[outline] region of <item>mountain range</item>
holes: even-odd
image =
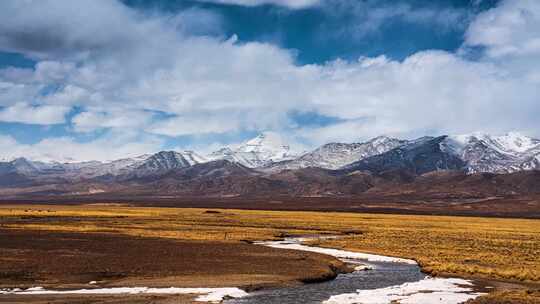
[[[124,193],[154,195],[212,196],[268,196],[277,195],[300,196],[349,196],[361,193],[376,193],[402,191],[413,193],[419,189],[426,193],[431,191],[429,184],[435,188],[449,187],[462,195],[475,195],[474,187],[483,194],[503,193],[507,194],[540,191],[535,183],[538,176],[535,171],[540,169],[540,140],[515,133],[498,136],[477,133],[466,135],[448,135],[405,140],[382,136],[360,143],[329,143],[309,152],[295,153],[282,137],[275,133],[266,132],[237,146],[223,148],[204,156],[193,151],[166,151],[105,162],[94,161],[65,163],[30,160],[22,157],[0,163],[0,194],[9,197],[33,195],[89,195],[97,193]]]

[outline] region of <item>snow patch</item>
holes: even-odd
[[[455,304],[462,303],[470,299],[473,299],[483,294],[473,292],[471,282],[467,280],[452,278],[435,278],[427,277],[421,281],[378,289],[368,290],[359,290],[355,293],[338,295],[330,297],[324,304],[388,304],[398,302],[401,304],[431,304],[435,303],[450,304]]]
[[[19,289],[14,289],[8,290],[4,289],[0,289],[0,294],[36,295],[89,294],[173,294],[196,294],[201,295],[194,300],[201,302],[219,303],[226,298],[240,298],[248,295],[246,292],[238,288],[178,288],[174,287],[164,288],[134,287],[101,288],[91,289],[67,290],[47,290],[42,287],[33,287],[25,290]]]
[[[370,262],[378,262],[401,263],[417,265],[417,262],[413,260],[386,256],[363,253],[354,252],[342,250],[327,248],[313,247],[297,243],[299,239],[290,239],[286,239],[283,241],[257,242],[256,244],[276,248],[296,250],[314,252],[328,255],[333,256],[337,258],[346,260],[349,259],[357,259],[364,260]]]

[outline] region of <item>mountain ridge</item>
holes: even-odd
[[[193,151],[161,151],[154,154],[105,162],[94,161],[77,163],[48,163],[17,158],[9,162],[0,162],[0,193],[29,193],[37,190],[58,193],[90,194],[106,192],[160,193],[179,195],[281,195],[308,195],[315,196],[354,195],[375,189],[405,189],[406,184],[421,186],[420,181],[431,178],[435,184],[439,173],[456,172],[464,176],[482,174],[510,174],[540,169],[540,140],[514,134],[499,136],[491,136],[484,134],[430,137],[423,137],[413,140],[404,140],[381,136],[362,143],[329,143],[309,152],[296,156],[281,138],[266,134],[232,148],[226,148],[234,154],[221,157],[204,157]],[[523,175],[536,181],[537,175]],[[466,179],[473,184],[480,180]]]

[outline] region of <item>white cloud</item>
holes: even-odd
[[[464,29],[471,17],[472,12],[462,8],[431,6],[414,7],[406,1],[360,1],[338,0],[328,0],[324,2],[324,13],[336,19],[337,26],[334,24],[329,25],[321,24],[322,27],[328,26],[332,27],[321,34],[326,36],[333,35],[348,39],[365,39],[366,35],[378,32],[383,27],[397,21],[410,24],[436,27],[437,31],[445,31],[453,29]]]
[[[128,128],[132,130],[138,130],[143,128],[151,122],[152,118],[152,113],[141,111],[135,111],[131,110],[125,111],[113,111],[115,110],[101,111],[96,109],[93,110],[82,112],[76,115],[72,118],[72,122],[76,131],[81,132],[90,132],[105,128],[114,128],[119,129]]]
[[[487,47],[487,53],[478,60],[471,60],[461,54],[438,51],[421,51],[401,61],[393,61],[383,56],[348,62],[339,60],[319,65],[297,65],[293,52],[267,43],[242,43],[235,39],[190,36],[170,25],[186,24],[182,16],[144,16],[111,0],[98,5],[108,6],[106,12],[91,2],[77,2],[77,7],[89,16],[70,15],[70,10],[57,4],[63,1],[35,1],[29,11],[24,9],[25,1],[3,1],[0,15],[21,15],[7,20],[8,25],[0,31],[0,49],[11,49],[42,59],[35,71],[24,69],[0,69],[0,104],[15,112],[30,112],[34,114],[18,114],[19,120],[27,123],[62,121],[65,111],[44,111],[50,107],[79,107],[84,109],[71,120],[75,131],[85,132],[106,128],[119,132],[176,136],[260,130],[282,131],[315,143],[332,140],[347,141],[357,140],[381,134],[405,135],[429,133],[464,133],[478,130],[498,133],[516,129],[538,133],[540,109],[539,96],[539,55],[533,47],[539,37],[539,5],[534,1],[503,1],[499,7],[479,15],[468,30],[463,52],[470,46]],[[297,126],[287,117],[291,111],[310,112],[338,118],[339,123],[319,128]],[[29,23],[28,28],[42,39],[51,39],[62,47],[48,49],[35,46],[34,36],[16,35],[20,20]],[[82,29],[73,29],[78,17],[87,22]],[[118,19],[122,22],[121,30],[102,28],[118,26]],[[125,151],[124,145],[109,145]],[[500,51],[525,48],[529,51]],[[44,88],[52,87],[56,88],[43,94]],[[506,33],[498,40],[496,32]],[[125,145],[139,151],[138,145]],[[28,106],[39,101],[39,108]],[[42,115],[35,114],[42,106]],[[61,29],[62,36],[53,32]],[[100,144],[107,145],[105,138]]]
[[[489,10],[479,15],[470,26],[466,35],[466,44],[472,46],[479,46],[486,47],[488,56],[496,58],[507,56],[517,56],[540,55],[540,2],[535,0],[505,0],[496,7]]]
[[[79,142],[72,138],[68,137],[45,139],[34,144],[24,144],[18,143],[15,139],[8,135],[0,135],[0,145],[9,148],[0,150],[0,159],[10,159],[18,157],[26,157],[33,160],[50,161],[66,161],[64,162],[97,160],[104,161],[137,156],[147,153],[157,152],[163,145],[163,141],[154,137],[141,137],[131,133],[115,133],[113,132],[93,141],[85,142]]]
[[[0,121],[9,122],[14,122],[32,124],[39,124],[43,125],[60,124],[65,122],[65,115],[70,111],[70,107],[50,105],[43,105],[35,106],[24,103],[18,103],[0,110]]]
[[[321,0],[198,0],[204,2],[209,2],[222,4],[226,4],[248,6],[256,6],[269,4],[287,7],[293,9],[298,9],[315,6],[320,4]]]
[[[239,130],[238,121],[232,119],[228,121],[223,119],[218,119],[215,117],[188,117],[177,117],[171,118],[158,122],[148,129],[149,132],[175,137],[177,136],[188,135],[214,133],[225,133]]]

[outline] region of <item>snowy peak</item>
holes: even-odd
[[[524,152],[529,151],[533,149],[538,149],[540,146],[540,140],[536,139],[526,136],[522,135],[519,133],[512,132],[498,138],[499,142],[507,147],[512,150],[520,152]]]
[[[426,137],[409,142],[383,153],[374,155],[353,163],[343,168],[345,172],[366,171],[378,174],[385,174],[389,172],[399,172],[406,173],[402,176],[413,175],[419,175],[435,171],[446,170],[462,170],[466,164],[459,156],[449,153],[443,149],[442,143],[447,139],[447,135],[434,138]]]
[[[137,175],[143,174],[143,175],[155,173],[162,173],[170,170],[189,167],[202,162],[205,162],[205,159],[192,151],[185,151],[180,153],[173,151],[161,151],[149,157],[136,168]]]
[[[202,163],[208,162],[208,160],[204,157],[200,155],[195,152],[190,150],[185,150],[187,151],[177,152],[177,153],[181,155],[189,164],[191,166]]]
[[[540,141],[517,133],[511,133],[500,136],[496,136],[480,133],[473,134],[442,136],[436,138],[430,137],[424,137],[414,140],[383,153],[375,153],[358,162],[352,164],[345,169],[364,170],[375,172],[382,172],[390,170],[403,169],[416,174],[421,174],[433,171],[444,170],[463,170],[468,173],[486,172],[493,173],[510,173],[525,170],[540,169]]]
[[[494,136],[482,133],[448,136],[446,140],[441,143],[441,149],[459,157],[467,163],[467,171],[470,173],[480,172],[507,173],[524,170],[539,169],[537,158],[540,153],[540,140],[538,140],[515,132],[499,136]]]
[[[282,160],[286,158],[290,158],[292,156],[290,147],[280,135],[276,133],[272,132],[265,132],[260,134],[254,138],[245,142],[238,147],[237,146],[236,152],[245,153],[253,153],[258,155],[261,160],[266,160],[273,161]]]
[[[407,141],[397,139],[384,136],[380,136],[363,143],[330,143],[322,146],[311,152],[305,154],[294,160],[279,163],[270,168],[273,171],[279,171],[285,169],[295,169],[311,167],[315,167],[327,169],[338,169],[344,166],[371,156],[383,153],[407,143]]]
[[[405,144],[410,143],[407,141],[389,137],[385,136],[379,136],[368,141],[364,143],[360,144],[360,150],[362,150],[362,158],[363,158],[383,153]]]
[[[223,148],[210,154],[209,158],[213,160],[217,160],[221,159],[239,163],[247,167],[252,168],[265,166],[276,162],[294,158],[296,154],[292,152],[290,146],[279,134],[272,132],[264,132],[252,139],[248,140],[241,144],[235,147],[229,147]]]
[[[536,149],[540,148],[540,140],[534,139],[516,132],[512,132],[501,136],[494,136],[482,133],[477,133],[461,135],[449,136],[449,140],[454,142],[455,148],[461,148],[472,145],[483,145],[488,148],[495,150],[502,153],[513,154],[519,154]]]
[[[24,158],[17,158],[10,162],[18,173],[25,174],[34,174],[40,171],[36,165],[35,165],[30,161]]]

